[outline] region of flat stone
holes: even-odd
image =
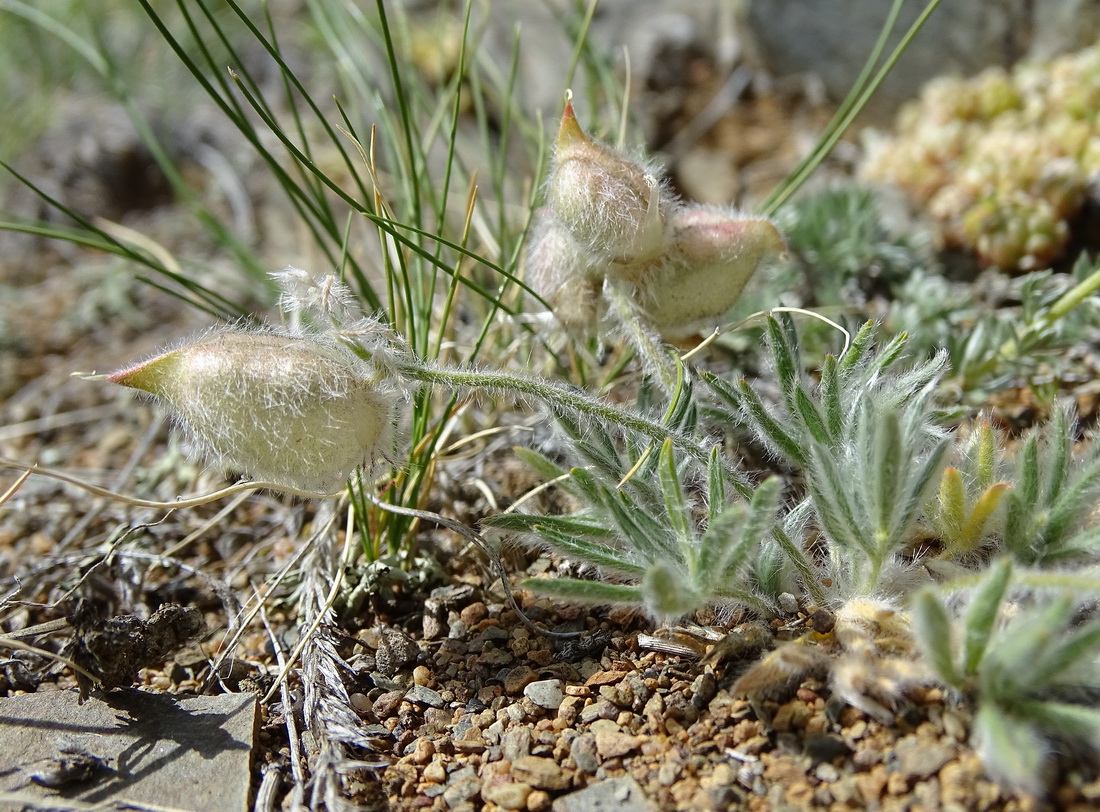
[[[556,711],[561,705],[564,699],[564,694],[561,680],[556,679],[533,681],[523,689],[523,694],[540,707]]]
[[[485,651],[480,657],[480,661],[483,665],[494,668],[509,665],[514,661],[514,657],[511,652],[504,648],[495,648]]]
[[[381,641],[375,655],[378,670],[387,677],[392,677],[401,669],[414,663],[420,654],[419,649],[415,641],[407,635],[395,629],[384,629],[381,634]]]
[[[48,802],[85,802],[104,808],[123,802],[185,810],[249,810],[250,765],[258,721],[256,697],[250,693],[182,698],[131,690],[94,695],[81,706],[76,692],[56,691],[0,698],[0,792],[16,792]],[[30,775],[47,773],[54,759],[82,751],[102,767],[90,771],[87,778],[50,789],[31,781]]]
[[[597,751],[602,758],[613,758],[625,755],[641,746],[644,737],[631,735],[619,732],[600,731],[595,734],[595,746]]]
[[[599,670],[594,673],[586,680],[585,685],[589,687],[613,684],[620,682],[622,679],[629,675],[629,672],[623,671],[609,671]]]
[[[636,781],[629,775],[592,784],[584,789],[556,799],[551,806],[552,812],[611,812],[658,812],[658,806],[649,799]]]
[[[512,763],[512,775],[518,782],[525,783],[535,788],[549,790],[559,790],[567,788],[569,784],[569,779],[560,766],[551,758],[532,756],[524,756]]]
[[[532,733],[530,727],[516,727],[507,731],[502,737],[502,756],[509,761],[514,762],[523,757],[529,755],[532,743]]]
[[[512,782],[492,785],[483,788],[482,793],[484,800],[491,802],[504,809],[513,810],[518,810],[526,807],[527,800],[533,789],[530,785]]]
[[[570,753],[578,769],[589,774],[594,774],[599,766],[596,743],[597,737],[590,734],[583,734],[576,737],[570,745]]]
[[[537,680],[537,675],[534,670],[527,666],[521,665],[509,670],[505,676],[503,682],[503,686],[506,693],[510,695],[514,695],[518,694],[531,684]]]
[[[468,649],[472,652],[479,653],[483,651],[487,642],[500,643],[505,643],[509,640],[509,635],[508,631],[498,626],[487,626],[470,644]]]
[[[452,776],[442,794],[444,802],[449,808],[455,808],[476,796],[481,791],[482,783],[481,779],[473,772],[472,768],[468,768],[459,771]]]
[[[396,713],[400,705],[405,698],[406,694],[405,690],[399,689],[382,694],[375,699],[372,706],[372,711],[379,720],[388,718]]]
[[[895,750],[898,761],[898,773],[910,780],[916,779],[923,780],[938,772],[942,767],[955,758],[956,752],[954,747],[937,742],[930,742],[911,735],[898,740]]]
[[[590,724],[599,719],[614,720],[618,714],[618,708],[612,703],[606,700],[602,700],[594,704],[584,707],[581,711],[580,715],[581,723]]]
[[[428,688],[422,685],[414,685],[405,696],[405,700],[414,703],[434,708],[442,708],[445,703],[441,695],[436,691]]]

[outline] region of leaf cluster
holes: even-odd
[[[867,595],[880,588],[882,570],[911,540],[928,491],[936,484],[950,441],[939,424],[932,396],[947,359],[941,354],[906,369],[901,364],[908,336],[900,335],[873,354],[873,324],[864,325],[840,359],[827,355],[816,383],[804,371],[798,349],[798,339],[790,320],[768,319],[767,339],[780,389],[780,403],[767,403],[745,379],[734,385],[712,374],[703,375],[730,420],[743,424],[757,441],[803,478],[807,495],[804,509],[828,542],[829,578],[842,595]]]
[[[1055,741],[1081,743],[1100,750],[1100,659],[1100,618],[1091,607],[1082,619],[1083,602],[1077,590],[1069,589],[1056,578],[1016,575],[1010,559],[1004,557],[969,588],[969,602],[965,609],[954,608],[942,590],[924,589],[915,596],[913,604],[919,643],[938,678],[978,704],[972,735],[987,768],[1004,783],[1035,793],[1043,791]],[[1017,587],[1029,581],[1046,588],[1021,594]],[[1093,578],[1087,589],[1094,593],[1097,584]]]
[[[941,346],[947,351],[952,372],[951,383],[971,400],[980,401],[990,392],[1025,383],[1040,393],[1051,388],[1041,385],[1073,371],[1073,365],[1079,362],[1069,350],[1094,340],[1100,330],[1100,300],[1091,294],[1098,283],[1096,261],[1084,252],[1067,275],[1044,270],[1030,273],[1007,282],[994,278],[992,285],[965,285],[950,282],[942,276],[919,269],[897,288],[885,323],[891,329],[911,332],[916,346],[923,350]],[[996,293],[992,299],[977,292],[988,288]]]
[[[553,596],[588,603],[625,603],[644,606],[653,617],[673,619],[708,604],[736,602],[767,614],[769,606],[753,587],[752,557],[773,525],[781,487],[779,478],[767,479],[745,498],[727,493],[728,484],[719,449],[712,449],[706,467],[694,460],[681,460],[668,439],[655,454],[652,446],[622,455],[608,433],[596,425],[583,428],[567,415],[558,417],[575,450],[589,463],[566,471],[547,457],[530,449],[515,449],[532,468],[587,506],[571,516],[546,516],[511,513],[488,518],[485,525],[501,530],[522,533],[563,555],[595,567],[618,582],[563,578],[527,580],[522,586]],[[705,498],[706,508],[699,508],[692,496]]]

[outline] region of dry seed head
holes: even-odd
[[[642,304],[654,327],[667,338],[688,334],[697,325],[720,318],[735,304],[747,282],[760,266],[782,259],[786,251],[785,242],[774,224],[762,217],[742,215],[736,212],[708,206],[686,206],[675,212],[669,220],[669,246],[664,261],[655,273],[639,283]]]
[[[316,277],[304,270],[289,266],[279,271],[269,274],[279,287],[281,292],[278,302],[279,309],[289,317],[292,331],[300,331],[302,314],[320,320],[322,325],[340,327],[345,326],[361,317],[362,313],[352,291],[334,275],[327,274]]]
[[[339,488],[359,465],[371,466],[387,456],[394,433],[398,395],[372,365],[335,340],[322,337],[221,328],[136,366],[111,374],[110,381],[146,392],[173,408],[179,421],[215,463],[261,481],[311,493],[329,493]]]
[[[675,205],[672,196],[658,181],[654,171],[589,138],[577,123],[571,102],[567,100],[557,140],[554,164],[548,183],[547,196],[548,205],[577,240],[605,260],[628,264],[652,259],[662,248],[666,213]]]

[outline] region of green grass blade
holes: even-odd
[[[530,578],[522,581],[519,587],[549,597],[589,604],[618,604],[641,605],[643,597],[642,590],[640,586],[622,585],[596,581],[588,581],[566,578]]]

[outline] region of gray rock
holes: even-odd
[[[524,756],[514,761],[512,765],[512,777],[518,781],[539,789],[552,790],[561,790],[567,788],[569,784],[569,778],[552,758],[532,756]]]
[[[532,733],[530,727],[516,727],[507,731],[502,738],[502,756],[509,761],[514,762],[521,758],[530,754],[532,742]]]
[[[1029,45],[1028,58],[1046,59],[1061,53],[1080,49],[1096,44],[1096,32],[1100,29],[1100,0],[1032,0],[1032,38]]]
[[[442,708],[445,703],[443,697],[436,691],[420,685],[414,685],[403,698],[407,701],[433,708]]]
[[[946,764],[956,757],[956,748],[936,741],[929,742],[910,734],[896,742],[895,752],[897,759],[899,772],[908,780],[924,780],[935,774]]]
[[[444,636],[447,630],[445,621],[449,610],[455,609],[471,599],[475,591],[473,587],[469,585],[442,586],[433,590],[424,604],[423,621],[423,639],[430,640]]]
[[[618,812],[657,812],[658,806],[647,797],[639,785],[632,777],[624,776],[593,784],[584,789],[556,799],[551,806],[552,812]]]
[[[481,790],[482,782],[472,767],[467,767],[455,772],[449,777],[447,786],[443,793],[443,800],[449,808],[456,808],[478,795]]]
[[[619,711],[617,707],[612,703],[606,700],[602,700],[594,704],[586,706],[581,710],[580,717],[582,723],[589,724],[598,719],[613,719],[617,717]]]
[[[80,706],[76,692],[60,691],[23,695],[0,699],[0,790],[55,801],[61,798],[107,807],[118,801],[187,810],[249,810],[250,764],[258,719],[256,700],[253,694],[228,694],[211,697],[182,698],[130,690],[96,695]],[[60,796],[58,789],[45,787],[31,781],[31,775],[53,774],[49,764],[63,753],[84,753],[101,764],[83,779],[64,784]]]
[[[986,0],[982,2],[944,3],[936,9],[873,99],[869,110],[880,118],[890,117],[898,104],[913,96],[928,79],[948,73],[972,75],[989,66],[1007,67],[1024,58],[1045,58],[1092,44],[1100,21],[1100,0]],[[815,0],[749,0],[746,13],[746,37],[756,58],[769,72],[779,75],[813,73],[820,77],[829,96],[838,101],[847,93],[871,51],[892,4],[878,0],[841,0],[825,5]],[[925,6],[923,1],[905,4],[887,50],[891,50]]]
[[[836,102],[845,96],[869,55],[892,6],[880,0],[843,0],[829,4],[827,9],[814,0],[751,0],[746,14],[751,38],[768,70],[778,74],[813,73],[820,77],[829,96]],[[1018,0],[989,0],[979,3],[944,3],[934,12],[872,101],[874,112],[888,117],[900,102],[912,97],[929,78],[946,73],[973,74],[990,65],[1006,66],[1022,56],[1026,46],[1020,41],[1027,21],[1023,3]],[[924,7],[925,3],[905,3],[887,49],[892,49]]]
[[[561,681],[557,679],[533,681],[523,689],[523,694],[540,707],[556,711],[561,705],[564,699],[564,694]]]
[[[379,647],[375,653],[376,662],[379,672],[388,677],[392,677],[401,669],[415,662],[419,655],[419,648],[414,640],[396,629],[385,629],[382,633]]]
[[[491,802],[504,809],[517,810],[525,808],[527,800],[533,790],[531,786],[520,783],[504,783],[506,784],[491,785],[483,788],[482,793],[484,799]]]
[[[573,740],[570,747],[570,753],[579,770],[589,774],[594,774],[600,765],[597,757],[596,740],[592,734],[582,734]]]
[[[476,714],[466,714],[460,718],[453,728],[453,739],[461,739],[471,727],[473,727]]]
[[[787,592],[783,592],[778,596],[777,601],[779,610],[786,615],[796,615],[799,610],[799,603],[797,598],[794,594]]]
[[[691,701],[694,708],[701,711],[704,710],[715,696],[717,692],[717,682],[712,672],[706,671],[698,676],[693,682],[691,689],[692,697]]]

